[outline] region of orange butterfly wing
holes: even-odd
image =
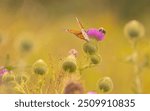
[[[67,29],[66,31],[75,35],[79,38],[85,40],[85,39],[81,31],[74,30],[70,29]]]

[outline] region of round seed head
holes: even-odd
[[[62,65],[63,70],[67,72],[72,73],[76,71],[77,67],[76,59],[75,56],[71,55],[67,57],[64,61]]]
[[[112,78],[106,77],[103,78],[98,81],[98,87],[101,92],[106,93],[110,92],[113,88],[113,83],[111,79]]]
[[[98,64],[102,61],[101,60],[100,56],[97,55],[93,55],[89,58],[91,59],[91,63],[94,64]]]
[[[41,59],[37,61],[33,64],[33,72],[38,75],[43,75],[47,73],[48,71],[48,67],[46,63]]]
[[[144,27],[141,23],[136,20],[133,20],[129,22],[125,25],[124,31],[125,35],[131,39],[136,39],[144,36],[145,32]]]
[[[91,42],[86,42],[85,44],[84,42],[83,48],[84,52],[90,55],[95,54],[96,53],[98,49],[97,49],[96,45],[95,45]]]

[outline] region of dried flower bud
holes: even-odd
[[[38,75],[43,75],[47,73],[48,71],[48,67],[46,63],[41,59],[37,61],[33,64],[33,72]]]
[[[75,82],[71,82],[69,83],[65,86],[64,93],[65,94],[83,94],[84,93],[84,89],[82,85],[79,83]]]
[[[75,56],[71,55],[69,55],[64,61],[62,65],[63,70],[70,73],[75,72],[77,68],[77,65]]]
[[[98,64],[102,61],[101,60],[100,56],[96,55],[91,55],[90,58],[92,64]]]
[[[95,54],[96,53],[98,49],[97,49],[96,45],[91,42],[86,42],[85,44],[84,42],[83,48],[84,52],[90,55]]]
[[[28,78],[28,76],[24,74],[21,74],[17,75],[15,79],[16,79],[16,80],[19,84],[27,82]]]
[[[98,87],[101,92],[106,93],[110,92],[113,88],[113,83],[111,79],[112,78],[107,77],[103,77],[105,78],[100,79],[98,83]]]
[[[135,20],[133,20],[129,22],[125,25],[124,31],[126,36],[130,37],[130,39],[134,39],[144,36],[145,30],[144,31],[144,26],[139,22]]]
[[[76,49],[72,49],[69,51],[69,55],[75,55],[73,56],[77,57],[78,51]]]
[[[15,76],[12,74],[8,74],[10,73],[3,75],[2,77],[2,81],[5,83],[7,83],[15,80]]]

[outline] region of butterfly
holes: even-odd
[[[90,40],[90,36],[95,36],[97,39],[102,40],[103,39],[106,32],[103,28],[98,29],[94,29],[93,27],[93,29],[85,30],[82,24],[76,16],[76,20],[78,25],[80,29],[78,32],[78,30],[68,29],[66,31],[73,34],[77,37],[86,41],[89,41]]]

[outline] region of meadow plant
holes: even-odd
[[[68,53],[68,54],[58,65],[60,64],[60,67],[55,68],[53,64],[53,63],[48,64],[48,62],[41,59],[37,60],[30,68],[29,70],[23,70],[21,71],[16,69],[11,73],[3,74],[6,72],[10,72],[3,68],[0,71],[0,76],[2,76],[2,83],[7,87],[9,91],[8,92],[14,93],[29,94],[33,93],[32,94],[36,93],[41,94],[49,93],[56,94],[82,94],[86,93],[87,94],[106,93],[110,92],[113,88],[113,84],[111,78],[107,77],[102,78],[98,81],[97,85],[95,84],[98,88],[99,92],[94,92],[92,91],[88,92],[84,86],[82,78],[84,71],[92,67],[96,67],[97,65],[101,63],[102,59],[99,53],[99,45],[100,41],[103,41],[105,37],[105,30],[102,28],[99,29],[93,28],[86,30],[84,30],[80,23],[78,19],[77,18],[77,22],[78,22],[81,29],[81,32],[79,32],[81,39],[84,39],[82,48],[86,56],[85,60],[86,62],[82,64],[79,65],[78,56],[78,51],[74,49],[71,49]],[[20,44],[18,49],[22,52],[29,52],[32,48],[32,42],[23,40]],[[97,91],[97,88],[93,89]]]
[[[82,84],[74,81],[70,81],[65,87],[64,90],[64,94],[83,94],[84,92],[84,88],[83,88]]]
[[[148,62],[148,58],[146,57],[149,57],[145,55],[145,60],[147,61],[142,61],[142,64],[140,64],[139,57],[140,56],[139,53],[138,48],[137,48],[139,41],[140,43],[140,38],[141,40],[143,36],[144,38],[145,31],[144,27],[141,23],[136,20],[133,20],[129,22],[125,25],[124,32],[125,34],[128,38],[131,44],[131,47],[133,51],[131,55],[127,57],[127,61],[128,61],[133,64],[134,71],[133,74],[133,85],[132,87],[133,93],[138,93],[136,94],[143,93],[142,87],[141,76],[141,75],[143,68],[147,66]]]
[[[103,93],[107,93],[111,91],[112,91],[113,87],[113,83],[110,77],[103,77],[105,78],[101,78],[98,82],[98,86],[99,90]]]
[[[37,60],[33,65],[33,69],[32,67],[34,73],[38,75],[43,75],[47,73],[48,71],[48,67],[46,63],[41,59]]]
[[[77,67],[76,58],[74,54],[69,54],[69,55],[64,61],[62,67],[65,72],[72,73],[76,71]]]

